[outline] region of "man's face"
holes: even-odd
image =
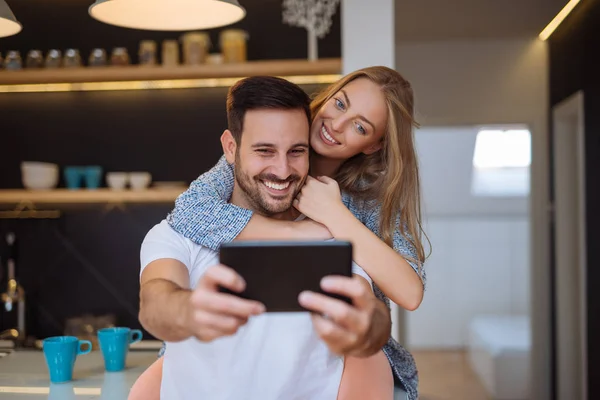
[[[291,208],[294,199],[303,185],[309,170],[309,124],[305,113],[301,110],[260,109],[246,112],[240,144],[236,147],[235,160],[235,168],[236,184],[243,193],[247,206],[264,215],[271,216],[284,212]]]

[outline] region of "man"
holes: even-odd
[[[313,313],[264,314],[264,306],[256,302],[219,292],[219,286],[238,292],[244,289],[244,280],[231,269],[218,263],[218,253],[195,244],[174,231],[164,220],[148,233],[142,246],[141,300],[140,321],[149,332],[168,343],[164,357],[161,399],[336,399],[343,368],[343,354],[368,356],[378,351],[388,339],[391,325],[389,311],[383,302],[377,300],[372,292],[369,278],[358,266],[354,266],[355,278],[329,277],[323,289],[351,297],[355,306],[315,293],[304,293],[298,301]],[[310,119],[309,98],[299,87],[287,81],[271,77],[253,77],[240,81],[230,89],[227,102],[229,129],[223,133],[221,140],[226,159],[235,166],[235,183],[231,203],[274,218],[293,220],[300,216],[291,204],[308,175],[309,127]]]

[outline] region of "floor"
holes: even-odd
[[[469,366],[466,352],[460,351],[412,351],[419,371],[420,381],[419,388],[420,396],[420,400],[491,400],[476,376]]]

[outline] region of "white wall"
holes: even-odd
[[[342,57],[343,69],[343,75],[355,70],[372,65],[383,65],[394,69],[395,57],[395,7],[394,0],[378,0],[374,2],[362,0],[343,0],[341,4]]]
[[[503,124],[526,123],[532,132],[532,161],[531,168],[532,186],[530,194],[530,253],[532,345],[532,398],[541,399],[549,398],[550,354],[550,292],[548,191],[547,172],[549,167],[547,130],[548,86],[548,49],[546,44],[535,39],[492,41],[456,41],[412,43],[401,43],[402,37],[396,36],[396,68],[411,81],[416,92],[418,112],[422,126],[460,126],[493,123]]]
[[[495,216],[518,215],[527,218],[528,208],[528,199],[524,197],[479,197],[471,195],[473,155],[478,128],[473,126],[454,126],[439,128],[424,127],[418,130],[416,134],[417,148],[419,152],[420,172],[422,183],[422,211],[427,217],[440,216],[466,216],[470,217],[481,216]]]
[[[527,198],[479,198],[472,195],[470,191],[473,153],[477,131],[476,127],[425,128],[417,131],[416,140],[421,167],[422,191],[424,199],[425,230],[432,243],[433,251],[425,266],[428,276],[428,284],[423,303],[418,310],[407,315],[407,342],[411,349],[424,348],[460,348],[466,345],[468,323],[479,314],[527,314],[529,310],[529,227]]]
[[[523,298],[531,297],[534,335],[547,329],[547,298],[549,269],[546,255],[543,225],[547,220],[544,208],[531,206],[545,199],[547,182],[534,179],[547,167],[546,145],[548,90],[547,45],[536,40],[458,41],[403,43],[396,39],[396,69],[409,79],[415,91],[417,116],[421,125],[427,127],[458,127],[491,124],[526,124],[532,133],[532,188],[529,206],[525,200],[510,203],[482,204],[480,199],[467,199],[468,191],[455,189],[452,184],[465,186],[466,175],[458,181],[441,178],[429,185],[423,175],[425,217],[430,231],[434,252],[426,265],[429,284],[423,304],[417,311],[407,314],[408,344],[411,348],[428,345],[433,347],[460,345],[464,334],[461,321],[466,314],[456,314],[460,306],[472,314],[489,310],[525,312],[530,308],[523,305]],[[452,165],[451,152],[457,151],[453,143],[437,138],[438,148],[432,158],[439,167],[443,159],[448,170]],[[468,294],[487,297],[504,292],[504,304],[475,301]],[[548,340],[536,337],[534,356],[541,360]],[[524,207],[529,207],[531,223],[514,213]],[[457,221],[458,215],[470,210],[476,212],[479,217]],[[464,172],[472,158],[464,156],[456,168]],[[532,269],[512,261],[514,257],[531,261]],[[533,294],[527,293],[529,282],[533,283]],[[423,174],[431,167],[421,162]],[[496,270],[499,275],[488,276],[489,270]],[[459,322],[450,325],[454,314]],[[534,251],[529,255],[530,245]]]
[[[505,124],[514,123],[523,123],[529,125],[533,133],[542,134],[546,132],[548,99],[547,92],[548,79],[547,46],[538,40],[524,40],[487,41],[458,41],[407,43],[396,42],[396,69],[409,79],[415,91],[418,118],[422,126],[465,126],[495,123]]]

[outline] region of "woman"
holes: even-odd
[[[332,237],[353,242],[355,262],[372,277],[377,296],[389,304],[388,297],[400,306],[412,311],[418,307],[423,297],[425,275],[422,266],[425,256],[421,238],[420,194],[417,157],[414,146],[413,129],[416,124],[413,114],[413,94],[409,83],[397,72],[385,67],[369,67],[349,74],[320,93],[310,104],[313,118],[310,131],[311,157],[311,175],[293,205],[313,221],[289,222],[270,219],[227,203],[232,192],[234,179],[232,169],[223,158],[208,172],[200,177],[177,199],[175,208],[167,219],[174,229],[198,244],[217,250],[221,243],[233,240],[254,239],[311,239]],[[412,356],[391,338],[380,353],[365,359],[347,357],[338,399],[391,398],[394,378],[404,387],[411,399],[417,399],[417,374]],[[159,389],[162,364],[160,358],[138,381],[132,390],[131,399],[143,391],[143,398],[150,398],[150,393]]]

